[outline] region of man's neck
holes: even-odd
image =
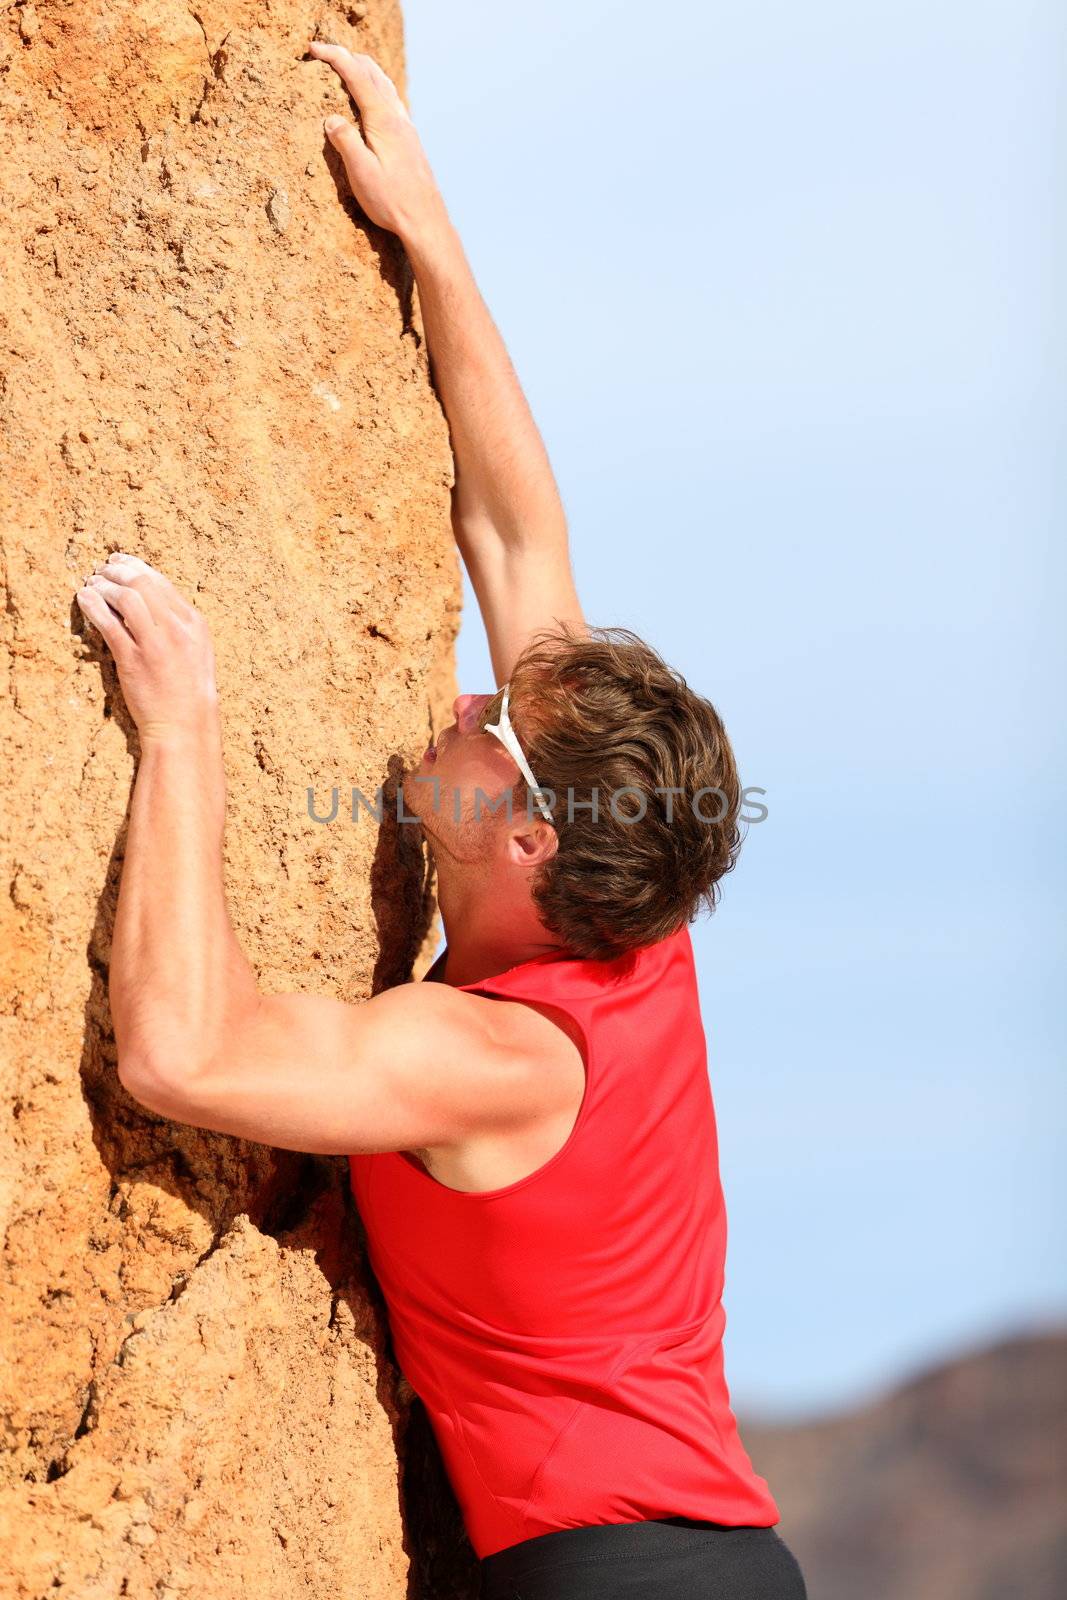
[[[447,944],[445,959],[434,977],[453,986],[469,984],[495,975],[543,954],[563,950],[563,943],[543,925],[529,899],[507,902],[498,894],[460,892],[442,875],[438,884],[438,898]]]
[[[559,952],[564,947],[546,931],[544,939],[521,942],[500,937],[478,941],[465,938],[459,933],[453,938],[446,927],[446,946],[445,959],[435,975],[436,980],[455,986],[463,986],[494,976],[541,955]]]

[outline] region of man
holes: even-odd
[[[76,596],[111,648],[141,746],[113,941],[110,992],[121,1082],[146,1107],[192,1124],[297,1150],[346,1155],[402,1368],[426,1405],[491,1595],[509,1595],[536,1571],[561,1594],[607,1593],[617,1560],[648,1594],[804,1596],[799,1567],[774,1530],[778,1509],[738,1438],[722,1368],[725,1215],[688,923],[736,859],[741,791],[719,715],[633,633],[587,626],[572,581],[565,517],[544,448],[397,89],[373,59],[315,40],[310,52],[337,72],[358,108],[361,127],[333,117],[325,125],[365,214],[401,237],[415,272],[435,383],[447,413],[456,465],[453,526],[487,626],[497,692],[457,698],[453,721],[404,781],[404,804],[420,819],[435,862],[447,947],[428,977],[354,1005],[307,994],[263,995],[233,933],[223,895],[224,788],[213,650],[203,619],[164,576],[137,558],[113,553]]]

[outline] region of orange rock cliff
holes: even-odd
[[[226,890],[237,933],[265,988],[359,998],[425,970],[434,905],[416,830],[389,822],[392,786],[450,700],[460,589],[448,510],[453,472],[446,421],[433,388],[411,271],[398,241],[363,218],[321,127],[325,114],[351,110],[336,74],[304,53],[315,32],[375,55],[403,89],[402,19],[395,3],[309,6],[280,0],[0,0],[0,112],[5,123],[0,208],[0,503],[4,591],[2,1002],[4,1446],[0,1501],[6,1596],[78,1600],[442,1596],[470,1593],[470,1557],[418,1405],[399,1383],[343,1160],[313,1158],[204,1132],[145,1112],[118,1083],[107,997],[109,949],[137,744],[107,651],[72,599],[82,576],[112,548],[138,552],[179,584],[211,622],[218,664],[228,791]],[[370,798],[385,786],[385,824],[346,806],[353,786]],[[334,823],[311,819],[308,789],[325,815],[333,785],[341,795]]]

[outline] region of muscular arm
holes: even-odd
[[[551,1025],[525,1007],[462,993],[440,984],[409,984],[356,1004],[307,993],[263,994],[236,938],[225,902],[222,854],[224,781],[217,721],[207,712],[200,727],[143,736],[113,940],[109,987],[121,1083],[142,1105],[175,1120],[289,1149],[328,1154],[456,1146],[473,1137],[518,1128],[551,1111],[566,1089]]]
[[[263,994],[231,924],[224,889],[225,779],[213,649],[205,620],[164,575],[137,558],[112,558],[99,564],[77,600],[112,650],[128,710],[137,724],[141,745],[112,943],[109,990],[121,1082],[134,1098],[165,1117],[287,1148],[331,1154],[459,1145],[474,1137],[521,1127],[565,1105],[573,1083],[570,1058],[554,1025],[524,1005],[459,992],[443,984],[409,984],[355,1005],[315,994]]]
[[[547,454],[504,344],[481,295],[403,102],[391,81],[372,58],[316,41],[311,52],[334,67],[359,109],[362,132],[346,120],[326,130],[344,160],[353,193],[373,221],[397,233],[404,244],[416,278],[434,380],[448,420],[455,464],[451,522],[485,622],[497,685],[506,681],[517,656],[533,632],[556,621],[584,625],[571,567],[566,517]]]
[[[566,519],[547,453],[502,340],[471,273],[459,237],[449,223],[443,222],[425,232],[411,232],[405,242],[417,281],[434,377],[448,418],[455,462],[452,514],[453,529],[485,622],[497,685],[507,681],[514,661],[532,633],[553,620],[583,622],[571,568]]]
[[[178,1056],[164,1051],[119,1059],[119,1077],[137,1100],[158,1113],[192,1125],[303,1152],[337,1155],[426,1148],[456,1148],[475,1137],[516,1130],[563,1107],[572,1078],[564,1078],[561,1044],[546,1044],[552,1026],[523,1006],[469,995],[440,984],[410,983],[358,1004],[307,994],[245,995],[221,1031]]]

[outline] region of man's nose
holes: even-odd
[[[465,694],[457,697],[453,704],[453,712],[459,732],[464,734],[470,732],[476,725],[480,714],[493,697],[487,694],[479,695]]]

